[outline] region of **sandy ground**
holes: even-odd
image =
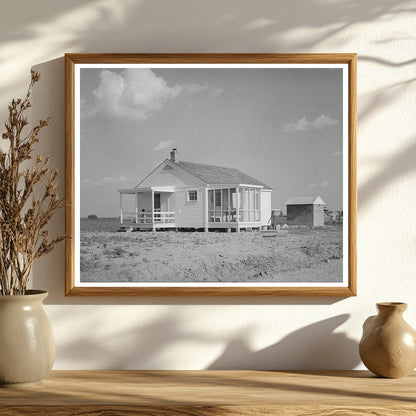
[[[117,233],[113,231],[107,231],[108,227],[81,226],[81,282],[276,282],[342,282],[342,227],[326,227],[319,229],[290,229],[271,236],[256,232],[228,233],[212,232],[208,233],[196,232],[147,232]]]

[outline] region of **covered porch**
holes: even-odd
[[[145,230],[152,230],[168,228],[175,228],[175,215],[174,211],[170,209],[170,197],[174,191],[173,187],[168,187],[163,187],[118,189],[120,197],[120,218],[121,230],[125,230],[130,229],[134,231]],[[127,203],[127,198],[130,198],[130,203],[128,208],[124,207]]]
[[[207,190],[208,203],[207,206],[208,217],[207,225],[208,229],[224,228],[237,231],[244,229],[261,229],[261,206],[260,187],[240,185],[233,187],[213,187]]]

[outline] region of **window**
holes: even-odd
[[[190,190],[192,191],[188,191],[188,201],[197,201],[198,199],[198,194],[197,190]]]

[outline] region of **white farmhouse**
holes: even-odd
[[[260,229],[270,224],[271,212],[271,196],[272,188],[236,169],[179,161],[175,161],[177,149],[172,149],[170,159],[165,160],[143,179],[136,187],[129,189],[119,189],[120,199],[120,218],[122,229],[145,230],[169,229],[167,228],[197,230],[224,229],[238,231],[245,229]],[[126,194],[134,197],[135,212],[127,212],[123,210],[123,198]]]

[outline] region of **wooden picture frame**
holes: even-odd
[[[356,54],[71,54],[65,55],[66,109],[66,234],[71,237],[66,243],[66,296],[331,296],[344,297],[356,295]],[[212,147],[232,146],[252,148],[252,165],[260,169],[274,146],[280,145],[274,133],[284,141],[288,160],[292,152],[311,156],[316,166],[305,156],[286,163],[287,175],[283,169],[265,174],[259,180],[243,171],[233,153],[233,166],[217,168],[225,163],[204,160],[204,153],[223,157],[227,152],[219,150],[213,154]],[[100,217],[118,216],[121,230],[150,232],[105,234],[105,240],[97,230],[85,231],[86,223],[98,228]],[[151,238],[160,240],[162,235],[167,240],[170,248],[187,244],[189,248],[177,256],[173,250],[167,262],[162,254],[149,249]],[[116,180],[128,182],[123,172],[132,168],[131,157],[137,155],[137,166],[152,164],[147,174],[137,175],[137,180],[115,191]],[[228,249],[237,239],[245,250],[265,248],[261,258],[247,252],[237,261],[227,263]],[[274,272],[270,259],[285,256],[281,263],[296,265],[297,270],[287,272],[294,281],[273,282],[286,272]],[[207,243],[203,238],[227,241],[216,247],[219,265],[211,265],[212,253],[202,247],[196,259],[191,259],[194,248]],[[198,163],[177,161],[176,147],[168,155],[168,146],[177,147],[182,157],[195,152],[194,146],[201,146]],[[145,144],[155,151],[165,149],[167,158],[157,166],[152,152],[138,152]],[[206,267],[208,281],[222,267],[226,282],[205,282],[200,263]],[[135,206],[126,223],[123,198],[133,194]],[[338,187],[325,177],[319,182],[318,166],[336,174]],[[207,134],[208,129],[213,143],[184,141],[183,137]],[[142,137],[127,151],[123,137],[136,132]],[[191,204],[199,205],[203,216],[191,224]],[[160,260],[152,273],[149,259],[141,254],[147,250]],[[325,282],[319,271],[330,264],[342,273],[329,273]],[[173,282],[161,282],[156,280],[171,267]],[[108,211],[104,211],[105,202],[97,202],[106,188],[109,193]],[[325,207],[325,193],[343,206]],[[256,281],[232,281],[247,271],[247,279],[253,279],[254,269]],[[278,183],[276,194],[264,183],[261,179]],[[114,178],[104,173],[113,168],[112,160],[119,168]],[[121,211],[115,214],[113,197],[121,200]],[[277,252],[290,239],[297,247]],[[244,136],[247,130],[261,136],[250,141]],[[149,280],[135,281],[135,269]],[[335,230],[338,240],[330,242],[329,230]],[[288,203],[285,218],[283,206],[273,206],[275,195],[279,205]],[[299,252],[303,259],[291,261],[290,254]],[[133,272],[127,267],[138,254]],[[281,88],[277,97],[274,90],[277,80]],[[233,133],[231,118],[241,136]],[[308,116],[297,113],[303,105]],[[340,117],[329,114],[335,106]],[[215,139],[217,135],[234,141],[224,145],[228,139]],[[91,206],[102,210],[97,217]],[[116,237],[119,243],[116,249],[111,243]],[[316,227],[328,220],[331,226]],[[180,261],[190,270],[182,272]],[[314,242],[303,243],[311,234]],[[170,137],[156,137],[161,131]],[[183,276],[195,276],[188,283]],[[260,146],[263,157],[255,154]],[[219,233],[204,233],[212,229]],[[293,170],[294,163],[302,166]],[[174,281],[180,273],[182,280]]]

